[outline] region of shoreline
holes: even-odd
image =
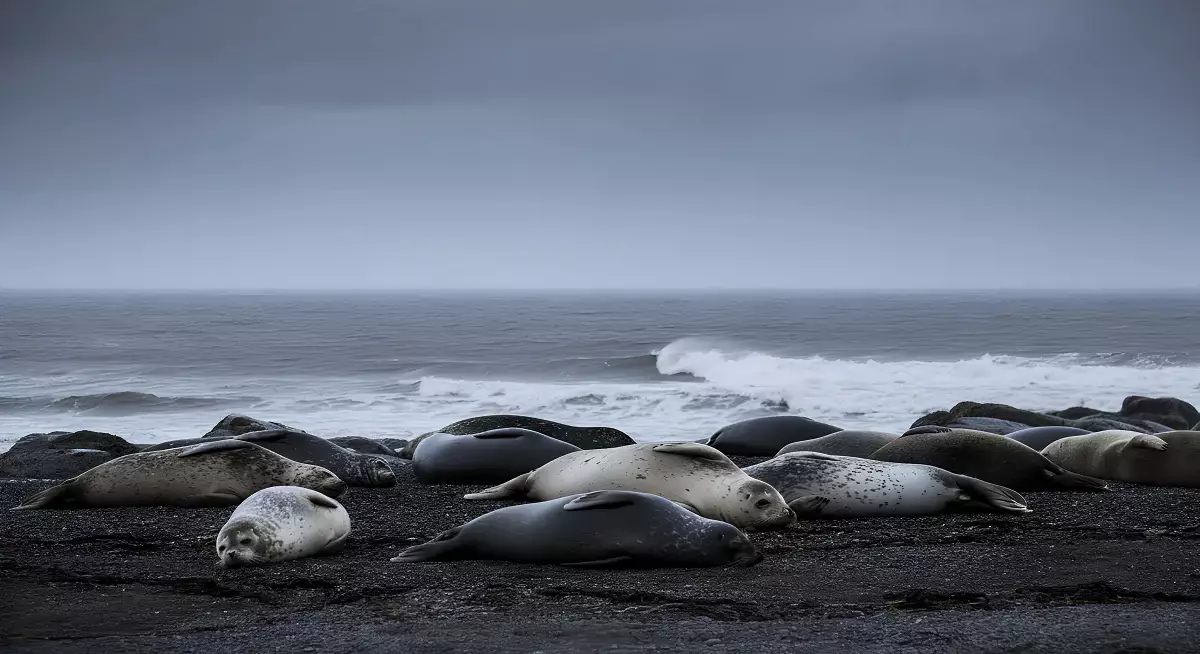
[[[805,522],[783,531],[751,533],[765,560],[752,568],[588,570],[482,561],[412,564],[389,563],[398,550],[503,505],[498,502],[467,502],[460,495],[477,487],[421,486],[404,471],[394,489],[352,488],[342,500],[352,517],[353,533],[341,554],[252,568],[222,570],[216,563],[213,538],[233,509],[142,508],[0,512],[0,569],[6,580],[6,600],[0,603],[0,645],[13,652],[64,651],[410,651],[904,651],[962,649],[997,651],[1187,651],[1200,633],[1200,520],[1194,512],[1200,490],[1113,484],[1113,493],[1029,492],[1032,514],[947,514],[914,518],[831,519]],[[10,479],[0,485],[0,507],[55,482]],[[735,457],[740,465],[761,460]]]

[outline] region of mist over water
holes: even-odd
[[[3,447],[27,433],[88,428],[147,442],[201,435],[230,411],[283,422],[324,435],[404,436],[429,431],[469,416],[491,413],[530,414],[574,424],[615,426],[642,440],[701,438],[731,421],[786,411],[846,427],[901,431],[920,415],[965,400],[1001,402],[1032,409],[1059,409],[1081,404],[1114,410],[1129,393],[1200,398],[1200,346],[1190,328],[1200,317],[1200,296],[1188,294],[699,294],[148,294],[19,294],[0,295],[0,438]]]

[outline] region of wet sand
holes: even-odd
[[[766,560],[751,568],[640,570],[587,570],[490,562],[398,564],[387,561],[403,548],[504,504],[461,500],[472,487],[418,485],[405,473],[396,489],[352,489],[342,500],[353,519],[353,535],[340,555],[227,571],[215,565],[214,536],[234,508],[189,510],[157,508],[0,512],[0,646],[7,651],[186,651],[190,652],[705,651],[785,652],[1022,651],[1087,652],[1195,651],[1200,639],[1200,490],[1113,485],[1113,493],[1026,493],[1034,512],[1026,515],[962,514],[909,518],[808,521],[784,531],[751,534]],[[54,482],[6,480],[0,483],[0,508]]]

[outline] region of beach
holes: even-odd
[[[217,565],[213,539],[233,509],[141,508],[0,512],[0,573],[6,581],[0,609],[0,645],[12,652],[104,651],[287,652],[678,651],[682,652],[963,651],[1147,652],[1191,651],[1200,634],[1200,521],[1195,512],[1200,490],[1112,484],[1110,493],[1028,492],[1032,513],[1021,515],[978,513],[902,518],[808,520],[786,530],[750,534],[766,558],[753,568],[593,570],[482,561],[411,564],[389,563],[401,549],[505,504],[461,500],[476,487],[419,485],[405,472],[394,489],[352,488],[341,500],[354,521],[351,539],[343,553],[253,568],[223,569]],[[0,484],[0,506],[14,506],[22,496],[52,485],[49,481],[7,480]],[[741,466],[760,460],[735,456]]]

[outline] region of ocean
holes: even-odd
[[[902,432],[917,417],[964,400],[999,402],[1039,411],[1081,404],[1115,411],[1125,395],[1175,396],[1200,402],[1200,293],[799,293],[603,292],[255,293],[7,293],[0,294],[0,451],[27,433],[87,428],[146,443],[202,435],[226,414],[236,412],[281,422],[322,435],[404,436],[423,433],[469,416],[516,412],[574,424],[616,426],[640,440],[698,439],[733,421],[787,411],[846,427]]]

